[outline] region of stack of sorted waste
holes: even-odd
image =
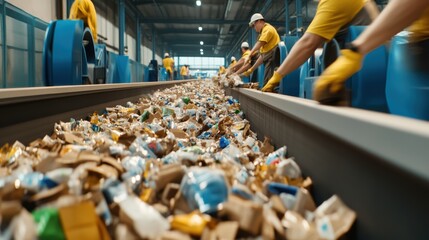
[[[335,239],[347,232],[357,216],[335,195],[316,207],[310,192],[312,180],[301,172],[298,160],[288,156],[286,146],[275,149],[268,138],[260,141],[242,112],[238,101],[224,94],[223,90],[212,81],[195,81],[167,89],[142,98],[136,103],[129,102],[124,106],[108,107],[101,113],[94,113],[85,120],[72,120],[55,124],[53,133],[26,146],[17,141],[11,145],[5,144],[0,151],[0,183],[1,239],[208,239],[314,239]]]

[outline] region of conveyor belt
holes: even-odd
[[[429,229],[427,225],[427,217],[429,213],[429,123],[380,113],[348,108],[338,108],[320,105],[312,101],[276,94],[263,93],[248,89],[233,89],[226,92],[239,100],[242,108],[253,129],[262,138],[261,134],[271,137],[277,148],[283,145],[288,146],[289,155],[295,157],[304,174],[312,177],[314,184],[313,194],[318,205],[333,194],[338,194],[346,204],[357,212],[358,218],[354,227],[348,235],[349,239],[429,239]]]
[[[275,94],[270,94],[248,89],[227,89],[227,93],[239,99],[242,108],[253,129],[261,139],[265,135],[271,137],[277,148],[286,144],[290,156],[294,156],[305,174],[312,177],[314,184],[313,194],[318,205],[333,194],[338,194],[346,204],[357,212],[358,220],[347,238],[356,239],[429,239],[429,228],[427,228],[427,216],[429,210],[429,168],[427,150],[429,146],[429,123],[390,115],[356,109],[321,106],[311,101]],[[172,81],[174,82],[97,85],[0,90],[0,110],[2,114],[0,121],[0,144],[17,140],[26,144],[35,139],[51,133],[54,123],[61,120],[67,121],[71,118],[83,118],[95,111],[100,111],[106,107],[137,100],[142,95],[186,81]]]
[[[0,110],[1,114],[0,121],[0,144],[11,143],[18,140],[25,144],[52,132],[55,123],[61,121],[68,121],[72,118],[80,119],[88,116],[95,111],[102,111],[106,107],[115,106],[119,104],[123,105],[128,101],[136,101],[139,97],[159,89],[167,88],[179,83],[183,83],[188,81],[170,81],[168,82],[158,82],[142,83],[120,84],[87,85],[73,86],[46,87],[11,89],[0,89]]]

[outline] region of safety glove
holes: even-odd
[[[315,82],[313,92],[313,98],[323,104],[330,105],[337,105],[341,103],[345,100],[345,81],[355,73],[361,69],[363,59],[363,55],[357,52],[347,49],[341,51],[341,56],[325,70],[317,81]]]
[[[263,92],[273,92],[273,89],[277,86],[278,86],[283,77],[276,71],[274,71],[274,73],[272,77],[271,77],[267,83],[261,90]]]
[[[252,67],[250,68],[243,73],[242,74],[243,76],[248,77],[250,76],[253,71],[254,71]]]

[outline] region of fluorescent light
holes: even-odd
[[[200,26],[199,28],[198,26],[198,30],[201,31],[204,29]]]
[[[201,49],[200,49],[201,52],[205,50]]]
[[[196,3],[197,6],[201,6],[201,1],[199,0],[197,0]]]
[[[200,41],[200,45],[204,45],[204,42],[202,41]]]
[[[204,52],[200,52],[201,55],[204,55]]]

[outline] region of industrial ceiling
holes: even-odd
[[[254,30],[248,27],[248,23],[252,14],[258,12],[262,13],[267,21],[275,27],[281,36],[285,34],[286,24],[285,7],[287,2],[289,17],[289,29],[293,35],[296,30],[296,0],[216,0],[200,0],[201,5],[197,6],[197,0],[125,0],[127,12],[132,12],[141,25],[143,36],[151,41],[154,33],[157,50],[167,51],[176,56],[200,56],[200,49],[204,49],[204,56],[217,57],[228,57],[239,53],[239,47],[242,41],[248,41]],[[311,22],[317,7],[317,1],[311,0],[297,0],[301,2],[302,20],[304,29]],[[201,40],[204,44],[200,44]]]

